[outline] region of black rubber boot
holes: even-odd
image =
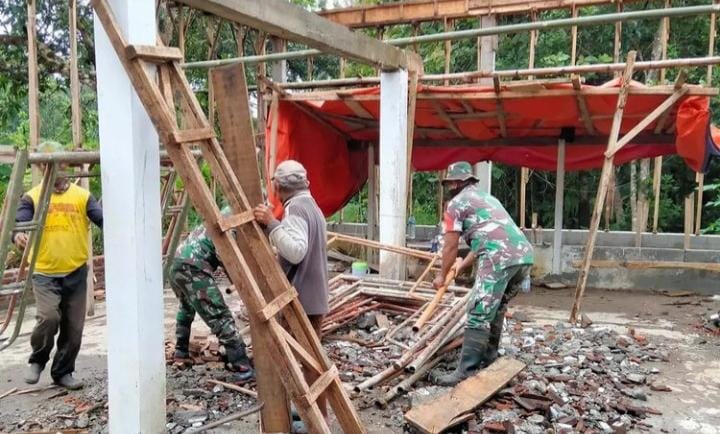
[[[185,360],[190,358],[189,349],[189,345],[191,334],[191,326],[186,324],[176,323],[176,344],[175,348],[174,359],[179,360]]]
[[[506,307],[498,311],[494,320],[490,325],[490,329],[487,354],[486,366],[494,362],[498,357],[498,352],[501,340],[502,333],[505,315],[507,309]]]
[[[489,334],[487,330],[466,329],[464,335],[464,339],[459,361],[456,370],[449,374],[438,376],[433,379],[434,383],[440,386],[453,386],[472,375],[479,370],[487,366],[487,357]]]
[[[226,347],[225,348],[226,367],[237,374],[234,377],[234,381],[241,382],[248,381],[254,377],[254,370],[246,353],[246,347],[243,342],[238,341],[223,345]]]

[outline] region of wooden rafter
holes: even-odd
[[[506,0],[502,1],[492,0],[414,0],[344,8],[337,8],[320,11],[319,15],[338,23],[353,28],[363,28],[381,25],[404,24],[412,24],[427,21],[440,21],[444,19],[466,18],[492,14],[496,15],[525,14],[535,11],[539,12],[547,10],[597,5],[612,4],[613,0]]]
[[[443,108],[438,101],[431,101],[433,108],[439,117],[445,122],[448,127],[455,135],[459,137],[463,137],[462,133],[453,120],[447,113]]]
[[[654,131],[656,134],[660,134],[664,129],[670,114],[672,110],[668,109],[659,118]],[[678,75],[675,82],[674,88],[677,90],[684,86],[687,76],[687,72],[683,69]]]
[[[314,13],[283,0],[177,0],[178,2],[215,15],[230,21],[246,25],[276,36],[302,43],[326,52],[391,69],[407,67],[407,58],[402,50],[359,33],[353,32],[346,27],[323,18]]]
[[[500,128],[500,134],[502,138],[507,138],[506,116],[503,105],[502,100],[502,94],[500,86],[500,81],[498,77],[493,77],[493,85],[495,93],[495,100],[497,107],[497,117]]]
[[[595,134],[595,129],[593,125],[592,119],[586,103],[585,98],[582,92],[582,87],[579,76],[572,76],[572,82],[573,88],[576,92],[576,97],[577,105],[582,117],[583,122],[588,133],[591,134]]]

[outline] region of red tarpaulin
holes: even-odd
[[[565,170],[585,170],[601,167],[617,102],[617,92],[603,91],[620,86],[617,79],[600,86],[585,86],[584,100],[592,120],[594,134],[589,134],[579,108],[579,101],[570,84],[538,84],[540,93],[509,87],[503,89],[501,102],[506,133],[504,138],[497,114],[498,104],[492,87],[418,87],[412,166],[417,171],[441,170],[454,161],[465,160],[471,163],[490,161],[542,170],[556,170],[557,139],[562,136],[567,138]],[[360,190],[367,178],[367,151],[362,142],[378,143],[379,87],[342,92],[342,99],[334,93],[327,93],[327,99],[293,102],[281,99],[278,116],[277,163],[289,159],[297,160],[307,167],[312,193],[325,214],[332,215]],[[718,152],[712,137],[720,138],[716,129],[710,126],[709,97],[688,95],[669,111],[662,134],[654,134],[656,122],[652,122],[641,134],[616,154],[614,163],[618,165],[634,160],[678,153],[694,171],[704,171],[710,156]],[[668,93],[655,93],[640,83],[632,82],[631,89],[647,88],[648,92],[632,93],[628,96],[621,128],[622,136],[669,97]],[[345,137],[294,105],[301,104],[344,133]],[[266,135],[266,164],[269,160],[270,119]],[[353,109],[345,100],[351,98],[362,107]],[[271,198],[280,213],[280,207],[276,199]],[[439,106],[447,116],[438,115]]]

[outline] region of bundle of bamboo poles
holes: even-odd
[[[376,342],[352,341],[366,347],[370,350],[395,346],[402,350],[399,356],[386,368],[352,387],[356,393],[372,390],[399,379],[387,392],[376,400],[377,405],[383,407],[394,398],[408,391],[414,383],[426,376],[430,369],[440,362],[445,354],[461,345],[469,291],[464,287],[448,286],[446,294],[439,298],[430,285],[416,285],[416,283],[370,277],[362,278],[346,275],[342,275],[330,280],[330,311],[323,325],[323,332],[325,336],[349,324],[367,312],[380,311],[404,317],[403,321],[389,329],[383,338]],[[413,331],[410,339],[404,342],[395,337],[404,328],[410,329],[431,304],[435,304],[432,313],[421,327]]]

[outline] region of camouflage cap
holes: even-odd
[[[63,151],[63,146],[58,142],[50,140],[47,140],[40,143],[37,148],[38,152],[45,153],[54,153]]]
[[[449,165],[445,176],[442,182],[451,181],[463,181],[467,180],[472,179],[476,181],[478,180],[473,173],[472,167],[469,162],[463,161],[459,161]]]

